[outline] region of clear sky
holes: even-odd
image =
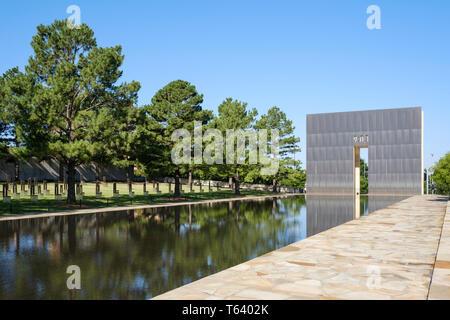
[[[306,152],[305,131],[306,113],[316,113],[421,106],[424,110],[425,128],[424,145],[425,167],[429,166],[450,149],[450,1],[380,0],[249,1],[187,0],[106,1],[82,0],[26,1],[2,1],[0,12],[0,34],[2,46],[0,52],[0,73],[14,66],[24,67],[32,51],[29,44],[38,24],[50,24],[55,19],[65,19],[71,15],[65,12],[69,5],[78,5],[81,9],[81,20],[93,29],[99,45],[104,46],[122,45],[125,56],[123,81],[138,80],[141,84],[139,105],[148,104],[156,91],[172,80],[181,79],[192,82],[205,97],[204,106],[215,111],[224,98],[231,97],[248,102],[250,107],[256,107],[261,115],[274,105],[280,106],[294,122],[297,134],[301,137],[302,152],[297,156],[305,164]],[[366,25],[368,6],[375,4],[381,8],[381,30],[369,30]]]

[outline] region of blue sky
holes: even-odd
[[[314,113],[422,106],[425,120],[424,152],[426,168],[450,150],[450,1],[375,0],[255,1],[194,1],[157,0],[99,1],[62,0],[48,1],[17,1],[2,2],[0,13],[0,35],[2,42],[0,53],[0,73],[14,66],[24,66],[32,52],[29,44],[38,24],[49,24],[55,19],[67,18],[66,8],[73,3],[81,8],[81,20],[93,29],[99,45],[104,46],[122,45],[125,56],[123,81],[138,80],[141,84],[139,104],[148,104],[156,91],[172,80],[179,79],[190,81],[205,95],[204,106],[213,110],[228,96],[247,102],[250,107],[256,107],[261,115],[274,105],[280,106],[293,121],[301,141],[302,152],[297,156],[305,163],[306,154],[305,130],[306,114]],[[374,4],[381,8],[381,30],[370,30],[366,27],[367,7]]]

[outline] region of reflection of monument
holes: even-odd
[[[369,199],[369,212],[372,212],[380,209],[385,208],[404,199],[408,197],[400,197],[396,196],[388,197],[384,197],[370,196]]]
[[[312,196],[308,195],[306,203],[307,205],[307,235],[308,237],[326,230],[354,219],[353,204],[353,197],[340,197],[338,196],[334,197]]]
[[[354,189],[360,185],[353,179],[357,178],[355,174],[359,169],[359,148],[368,148],[369,174],[369,194],[386,194],[409,195],[423,193],[423,114],[420,107],[412,108],[318,114],[307,115],[307,193],[312,194],[355,194],[359,191]]]
[[[307,225],[307,235],[308,237],[334,227],[354,219],[355,212],[354,207],[354,198],[351,196],[329,196],[307,195],[307,215],[306,219]],[[368,213],[384,208],[400,201],[408,197],[390,196],[368,196]],[[362,216],[365,212],[360,212]],[[359,202],[357,205],[360,206]]]

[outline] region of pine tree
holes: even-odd
[[[271,134],[270,136],[271,129],[278,129],[279,135],[279,139],[278,143],[279,147],[279,168],[277,173],[271,177],[273,182],[273,191],[276,193],[280,180],[286,180],[297,168],[301,162],[295,159],[295,153],[300,151],[298,144],[300,142],[300,138],[296,137],[294,133],[295,128],[293,125],[292,120],[288,120],[286,114],[278,107],[275,106],[268,110],[267,114],[263,115],[260,120],[257,121],[255,128],[259,130],[264,129],[268,130],[268,144],[271,140]]]
[[[180,196],[180,178],[181,172],[189,170],[189,164],[174,164],[171,159],[171,151],[176,143],[171,138],[173,132],[177,129],[185,129],[189,131],[192,137],[194,126],[194,121],[199,121],[204,125],[208,123],[212,117],[212,112],[208,110],[203,110],[201,105],[203,102],[203,96],[197,92],[195,86],[183,80],[177,80],[171,82],[157,92],[152,99],[152,104],[146,107],[149,116],[159,123],[161,127],[161,142],[165,147],[162,155],[158,164],[160,174],[164,173],[175,177],[175,184],[174,197]],[[153,157],[150,153],[147,157]]]
[[[70,28],[65,20],[57,21],[50,25],[39,25],[31,43],[34,53],[29,59],[24,74],[16,68],[9,71],[6,81],[10,93],[6,102],[13,120],[18,138],[23,146],[22,153],[31,156],[35,156],[42,159],[51,158],[58,159],[67,169],[68,194],[67,203],[75,203],[75,180],[76,166],[100,158],[107,153],[109,142],[104,140],[111,137],[98,131],[108,127],[123,132],[120,128],[124,116],[129,114],[125,111],[135,104],[140,86],[138,82],[116,84],[123,72],[119,70],[124,58],[120,46],[104,48],[98,46],[93,32],[85,23],[78,28]]]
[[[248,110],[247,107],[247,103],[238,101],[231,98],[226,98],[218,108],[218,117],[214,117],[214,127],[220,130],[224,135],[227,130],[241,130],[246,131],[251,129],[254,124],[255,118],[257,116],[257,112],[255,108]],[[229,174],[234,175],[234,184],[235,194],[240,194],[240,164],[238,164],[235,153],[234,164],[224,164],[219,166],[229,172]],[[228,145],[226,141],[224,152],[229,152],[229,149],[236,149],[237,140],[235,138],[232,145]]]

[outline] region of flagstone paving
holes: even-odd
[[[414,196],[358,219],[346,223],[246,262],[155,297],[155,299],[428,299],[450,299],[450,214],[447,205],[448,197],[438,196]]]
[[[450,200],[447,204],[446,213],[444,223],[441,234],[439,246],[435,264],[428,298],[431,300],[440,300],[444,299],[446,300],[450,300]]]

